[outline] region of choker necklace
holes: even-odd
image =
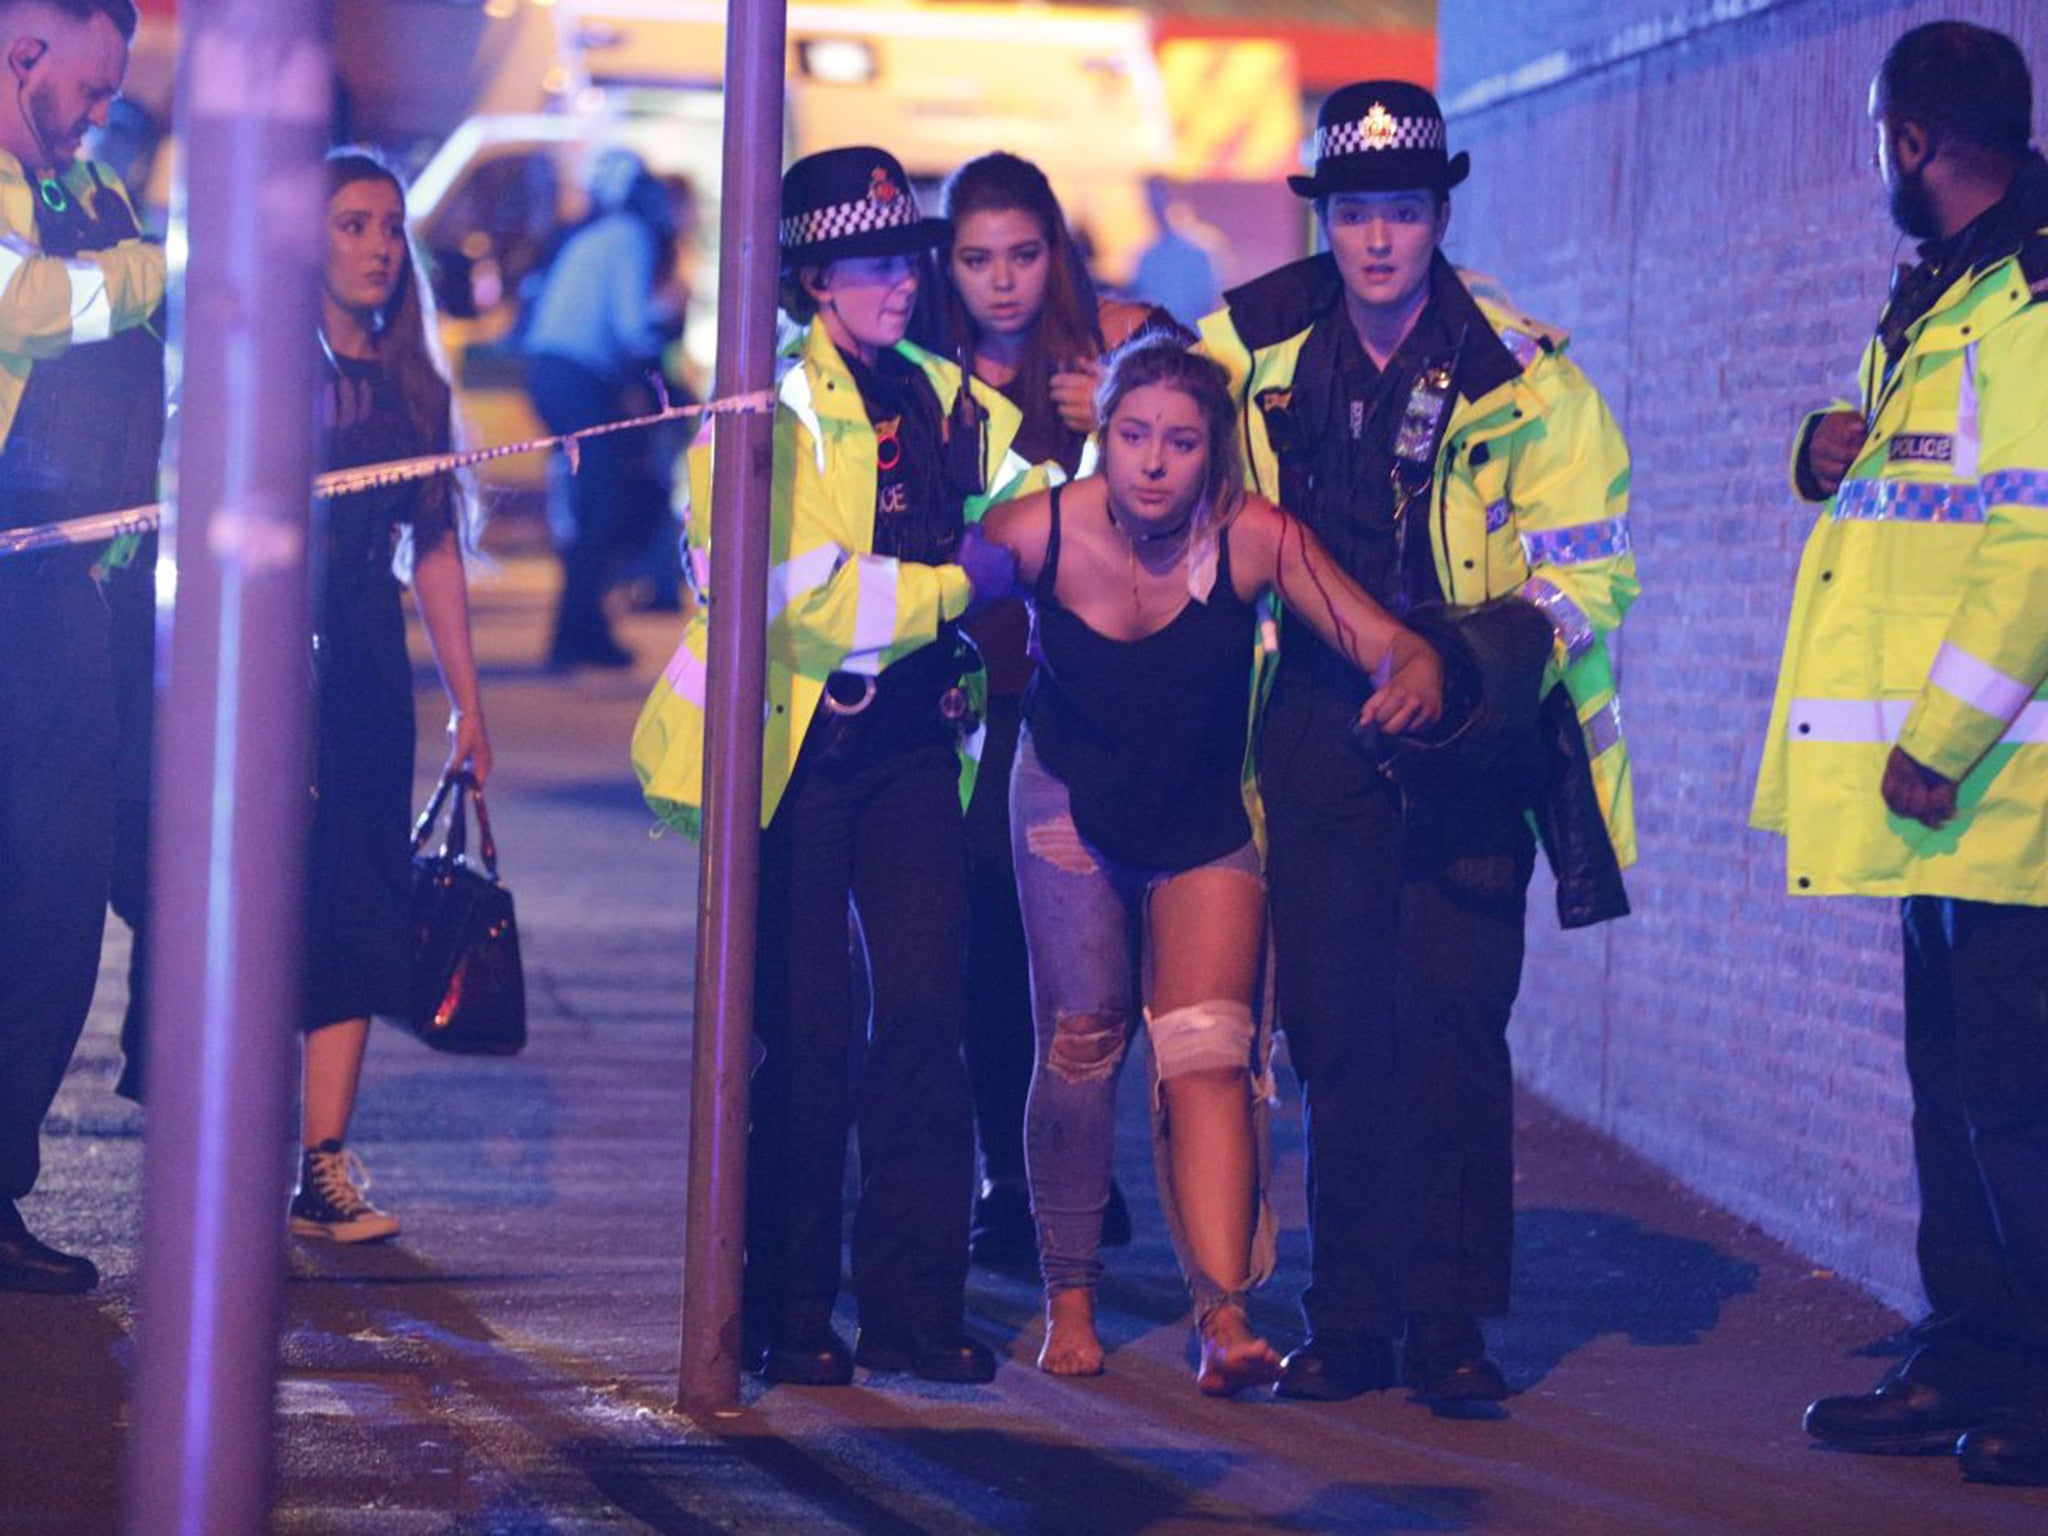
[[[1136,532],[1128,528],[1118,518],[1113,506],[1106,497],[1105,508],[1108,520],[1115,531],[1133,546],[1162,544],[1182,536],[1190,530],[1196,511],[1192,508],[1181,521],[1169,528],[1155,530],[1148,532]]]
[[[1105,495],[1105,511],[1109,524],[1125,543],[1133,614],[1142,621],[1145,615],[1145,607],[1141,584],[1139,551],[1142,546],[1148,549],[1176,540],[1182,541],[1182,547],[1172,556],[1175,563],[1185,558],[1186,544],[1198,509],[1192,509],[1173,527],[1145,533],[1134,533],[1120,522],[1109,499]]]

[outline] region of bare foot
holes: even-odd
[[[1252,1332],[1243,1307],[1228,1302],[1212,1311],[1200,1327],[1200,1362],[1197,1375],[1198,1388],[1206,1395],[1224,1397],[1250,1387],[1270,1384],[1278,1378],[1281,1359],[1269,1343]]]
[[[1049,1295],[1046,1307],[1046,1337],[1037,1360],[1038,1367],[1048,1373],[1065,1376],[1093,1376],[1103,1373],[1105,1352],[1093,1326],[1094,1300],[1092,1291],[1084,1289],[1067,1289]]]

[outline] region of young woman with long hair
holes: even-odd
[[[1093,1310],[1102,1216],[1109,1196],[1114,1085],[1131,1029],[1141,1016],[1152,1044],[1160,1127],[1154,1145],[1167,1221],[1196,1304],[1202,1391],[1219,1396],[1276,1378],[1280,1357],[1249,1327],[1245,1293],[1270,1273],[1273,1254],[1260,1170],[1267,1052],[1251,1006],[1264,944],[1264,883],[1243,787],[1262,599],[1277,593],[1290,613],[1378,682],[1360,718],[1391,735],[1430,726],[1442,710],[1442,671],[1434,651],[1355,586],[1301,524],[1242,487],[1233,401],[1219,366],[1156,334],[1132,341],[1110,363],[1098,400],[1104,425],[1102,473],[992,510],[981,534],[1014,554],[1031,604],[1038,662],[1010,786],[1014,859],[1031,961],[1038,1052],[1026,1123],[1029,1173],[1046,1289],[1048,1330],[1038,1364],[1053,1374],[1096,1374],[1104,1363]]]
[[[950,227],[949,244],[915,322],[921,340],[1014,404],[1023,418],[1014,451],[1029,462],[1055,465],[1063,478],[1080,473],[1095,426],[1094,397],[1105,347],[1164,317],[1137,305],[1099,299],[1051,185],[1039,167],[1013,154],[995,151],[962,165],[945,182],[942,207]],[[983,768],[968,815],[971,992],[966,1042],[983,1176],[974,1209],[973,1254],[984,1263],[1030,1264],[1037,1255],[1025,1186],[1023,1119],[1033,1054],[1027,964],[1009,848],[1008,772],[1018,733],[1021,700],[1031,674],[1022,604],[1005,601],[978,612],[967,626],[987,669],[988,686]],[[1130,1219],[1114,1187],[1107,1239],[1128,1241]]]
[[[951,227],[950,243],[917,326],[927,342],[1017,405],[1025,420],[1015,449],[1029,461],[1058,463],[1069,477],[1081,471],[1084,448],[1096,425],[1094,397],[1104,353],[1148,325],[1173,323],[1162,311],[1099,297],[1050,183],[1036,164],[1000,150],[968,162],[949,176],[942,193],[942,210]]]
[[[465,485],[445,477],[327,501],[313,649],[317,692],[313,816],[303,963],[304,1086],[301,1171],[289,1214],[293,1232],[348,1242],[389,1237],[399,1223],[363,1198],[361,1163],[345,1146],[372,1015],[406,1011],[411,957],[409,827],[415,738],[412,683],[399,589],[409,579],[450,705],[448,763],[487,778],[492,763],[471,643],[463,554]],[[328,469],[447,451],[452,437],[451,394],[431,330],[431,302],[406,232],[403,185],[393,170],[368,150],[348,148],[329,154],[320,342],[327,367],[321,401]]]

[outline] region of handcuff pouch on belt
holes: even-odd
[[[981,669],[980,654],[966,636],[953,632],[941,635],[932,645],[901,659],[878,676],[838,670],[827,677],[808,751],[824,762],[842,761],[880,734],[901,733],[906,743],[936,722],[964,739],[980,727],[982,713],[970,677]],[[935,687],[943,675],[948,681]]]

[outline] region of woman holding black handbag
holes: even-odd
[[[301,1168],[289,1215],[293,1233],[352,1243],[390,1237],[400,1225],[365,1199],[361,1163],[345,1145],[372,1015],[407,1012],[411,963],[409,826],[414,743],[412,684],[400,597],[401,573],[408,575],[451,706],[449,768],[467,764],[480,784],[492,766],[472,651],[460,532],[462,487],[445,476],[327,502],[313,652],[317,692],[312,821],[301,1006],[305,1038]],[[431,341],[429,302],[406,234],[403,185],[392,170],[365,149],[331,152],[320,341],[327,368],[321,399],[328,469],[446,451],[452,439],[451,395]]]

